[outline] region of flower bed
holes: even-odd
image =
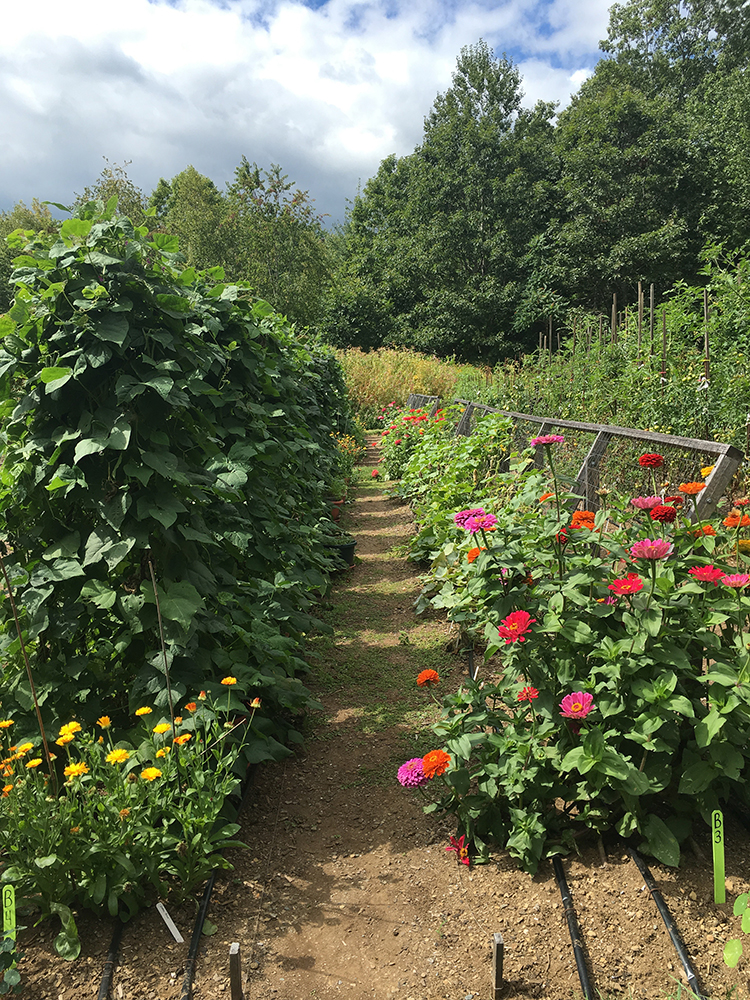
[[[434,444],[418,445],[396,490],[412,499],[422,526],[412,545],[412,556],[431,565],[419,605],[445,609],[471,642],[485,645],[485,666],[458,691],[447,693],[436,737],[451,762],[437,778],[442,793],[425,807],[453,812],[474,858],[486,857],[492,842],[504,846],[526,871],[534,871],[542,857],[572,850],[577,829],[615,830],[666,864],[676,865],[693,827],[723,803],[748,799],[744,784],[750,730],[749,577],[743,532],[750,524],[745,498],[737,498],[727,514],[708,523],[695,517],[694,498],[704,489],[698,473],[669,496],[620,497],[603,492],[598,513],[570,509],[575,500],[561,489],[555,475],[555,451],[562,443],[558,434],[537,438],[532,449],[510,455],[508,472],[485,473],[489,457],[476,454],[473,464],[459,451],[462,472],[477,489],[463,496],[463,511],[440,502],[446,490]],[[639,462],[647,482],[660,457],[649,453]],[[544,449],[547,472],[534,468],[534,448]],[[482,423],[473,437],[487,446]],[[436,788],[434,776],[416,787]]]

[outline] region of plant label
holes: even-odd
[[[16,917],[15,890],[13,885],[7,884],[2,889],[3,930],[15,943],[16,935]]]
[[[724,833],[723,814],[721,810],[715,810],[712,814],[712,840],[714,875],[714,902],[718,904],[726,902],[725,876]]]
[[[184,939],[163,904],[160,902],[156,904],[156,908],[176,942],[179,943],[184,943]]]

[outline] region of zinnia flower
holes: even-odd
[[[671,504],[679,509],[683,505],[684,501],[683,497],[675,495],[667,496],[663,499],[665,504]]]
[[[130,754],[125,748],[118,748],[120,749],[115,749],[108,753],[105,759],[107,763],[114,764],[120,764],[125,762],[130,758]]]
[[[674,545],[662,539],[655,539],[653,540],[646,538],[634,544],[630,550],[632,558],[637,559],[649,559],[653,560],[665,558],[673,551]]]
[[[491,530],[496,526],[498,518],[491,513],[487,513],[468,518],[464,526],[466,530],[475,533],[481,530]]]
[[[141,778],[149,782],[154,780],[157,778],[162,776],[162,771],[155,767],[150,767],[145,769],[141,773]]]
[[[483,515],[487,512],[482,508],[476,508],[472,509],[468,509],[460,511],[454,515],[454,523],[459,527],[465,528],[467,520],[474,517]]]
[[[716,530],[710,525],[704,525],[694,530],[690,533],[697,537],[702,535],[709,536],[716,536]]]
[[[560,704],[561,714],[564,718],[581,719],[586,718],[593,706],[593,697],[590,693],[584,692],[575,692],[565,696]]]
[[[80,776],[89,772],[88,766],[83,762],[80,762],[71,764],[64,769],[64,776],[68,778],[73,777]]]
[[[677,511],[674,506],[664,505],[658,505],[650,510],[649,515],[651,519],[660,523],[673,523],[677,516]]]
[[[417,685],[421,687],[428,687],[439,683],[440,678],[436,670],[428,669],[419,673],[417,680]]]
[[[638,509],[645,510],[649,510],[661,505],[663,500],[658,496],[647,496],[645,497],[636,497],[631,499],[630,503]]]
[[[110,728],[111,724],[111,720],[109,716],[105,715],[97,719],[97,725],[104,729]]]
[[[732,574],[723,576],[720,582],[729,587],[739,589],[747,585],[750,580],[750,574]]]
[[[501,624],[498,628],[499,636],[506,639],[506,644],[525,641],[525,634],[530,628],[531,623],[536,621],[525,610],[519,610],[512,613],[502,620]]]
[[[622,595],[639,592],[644,586],[643,581],[639,575],[634,573],[629,573],[625,578],[617,579],[612,582],[608,587],[614,593],[618,595]]]
[[[581,528],[585,528],[589,530],[595,530],[595,512],[584,510],[575,510],[572,516],[570,526],[571,530],[577,530]]]
[[[517,700],[520,702],[527,701],[530,703],[539,696],[538,690],[532,686],[526,686],[519,692]]]
[[[472,564],[477,558],[481,551],[486,551],[486,548],[482,547],[474,547],[468,551],[467,556],[467,561]]]
[[[554,492],[546,492],[539,498],[538,502],[541,503],[554,496]]]
[[[401,765],[397,773],[397,777],[400,784],[404,787],[412,788],[421,787],[427,784],[429,780],[424,772],[422,758],[414,758]]]
[[[152,713],[152,709],[149,707],[141,707],[135,711],[135,716],[144,716]]]
[[[644,468],[661,468],[664,463],[664,458],[662,455],[655,453],[645,453],[640,456],[638,460],[640,466]]]
[[[229,676],[222,679],[220,683],[226,686],[234,686],[237,682],[237,678]]]
[[[156,734],[160,735],[168,732],[171,728],[171,723],[161,723],[154,727],[152,731]]]
[[[569,541],[565,527],[557,532],[555,537],[557,542],[563,547]]]
[[[726,575],[724,571],[719,568],[712,565],[698,566],[691,567],[687,572],[697,580],[703,582],[711,582],[717,585]]]
[[[428,752],[422,759],[422,765],[425,776],[429,779],[441,775],[450,767],[451,758],[442,748]]]
[[[746,514],[741,515],[739,511],[734,511],[733,509],[727,517],[723,519],[723,523],[727,528],[750,527],[750,517]]]
[[[549,435],[543,435],[533,438],[529,443],[529,447],[548,446],[557,443],[564,443],[564,435],[547,434]]]
[[[461,863],[466,865],[470,865],[469,851],[466,842],[466,837],[463,835],[457,839],[452,836],[449,837],[450,841],[450,846],[446,847],[446,852],[455,852],[457,856],[457,860]]]
[[[373,469],[371,474],[371,478],[377,478],[379,475],[379,470],[377,469]]]
[[[678,486],[679,491],[688,495],[696,495],[706,488],[706,484],[701,482],[691,482],[683,483]]]

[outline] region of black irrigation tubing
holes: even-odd
[[[628,848],[629,853],[638,868],[662,918],[685,972],[688,984],[697,1000],[706,1000],[701,992],[696,974],[692,966],[684,944],[671,914],[662,895],[658,889],[647,865],[635,849]]]
[[[571,939],[578,973],[582,991],[586,1000],[596,1000],[588,974],[580,934],[580,930],[560,857],[555,855],[552,859],[554,874],[562,897],[563,907]]]
[[[207,913],[218,868],[214,868],[209,877],[193,929],[187,957],[180,1000],[192,1000],[192,990],[198,951],[200,944],[203,926]],[[118,956],[123,929],[123,922],[117,919],[106,960],[97,1000],[108,1000]],[[252,766],[247,775],[237,811],[237,819],[240,816],[249,790],[253,782],[256,767]]]

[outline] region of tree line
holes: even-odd
[[[750,238],[750,76],[750,7],[742,0],[629,0],[614,4],[600,62],[563,112],[547,101],[525,108],[520,72],[506,56],[497,57],[484,40],[461,50],[450,88],[437,96],[424,120],[422,142],[407,156],[388,155],[351,203],[344,225],[327,232],[308,193],[298,190],[275,165],[265,171],[243,158],[225,192],[191,166],[144,197],[128,180],[123,168],[107,167],[98,182],[78,199],[120,194],[120,208],[136,218],[151,207],[151,225],[176,234],[189,264],[222,265],[229,278],[244,278],[278,310],[339,346],[399,345],[488,365],[533,349],[551,316],[558,325],[579,309],[608,313],[614,292],[622,308],[636,299],[638,281],[654,285],[661,300],[680,282],[700,283],[701,253],[709,243],[739,250]],[[43,205],[0,215],[0,232],[53,224]],[[0,258],[0,279],[8,277],[8,256]]]

